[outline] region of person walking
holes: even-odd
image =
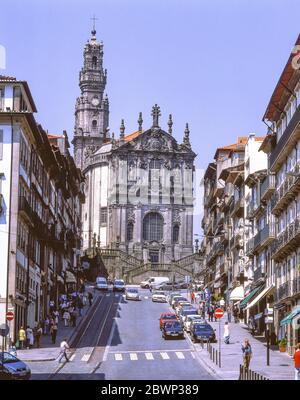
[[[36,344],[37,348],[40,348],[40,344],[41,338],[43,332],[42,328],[40,324],[38,324],[36,331],[35,340],[36,338]]]
[[[19,346],[20,349],[23,349],[26,341],[26,333],[22,325],[21,327],[18,334]]]
[[[48,316],[47,315],[44,321],[44,335],[48,335],[49,333],[49,327],[50,321]]]
[[[34,337],[32,328],[29,327],[31,326],[27,326],[26,331],[26,345],[27,349],[29,349],[33,347],[34,341]]]
[[[91,292],[88,292],[88,296],[89,306],[91,306],[93,301],[93,296]]]
[[[243,359],[243,364],[246,371],[248,371],[251,359],[253,355],[252,350],[252,348],[248,339],[245,339],[244,345],[242,345]]]
[[[193,290],[191,293],[191,303],[194,304],[195,302],[195,294]]]
[[[69,326],[70,318],[70,314],[68,310],[66,308],[63,314],[64,326],[67,327]]]
[[[300,344],[299,342],[296,346],[294,356],[293,355],[295,370],[295,380],[300,380]]]
[[[67,342],[67,340],[65,337],[62,342],[60,344],[60,353],[58,361],[60,363],[63,357],[65,357],[66,361],[68,362],[70,361],[68,357],[67,352],[69,349],[70,348]]]
[[[71,314],[71,317],[72,327],[76,327],[77,313],[77,312],[74,308]]]
[[[84,306],[81,296],[78,296],[78,300],[77,304],[79,312],[79,316],[82,316],[82,310]]]
[[[230,324],[231,322],[231,316],[232,318],[231,309],[229,305],[227,308],[227,319]]]
[[[54,320],[53,319],[53,323],[51,324],[50,335],[51,333],[52,343],[54,344],[56,343],[56,339],[58,328],[58,327]]]
[[[239,321],[238,317],[239,313],[237,306],[235,306],[233,311],[234,321],[236,323],[240,322]]]
[[[230,338],[230,333],[229,326],[228,322],[225,322],[224,327],[224,333],[223,335],[225,344],[229,344]]]

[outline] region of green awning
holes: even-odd
[[[299,314],[300,314],[300,306],[296,306],[287,316],[280,321],[280,326],[282,326],[286,325],[291,324],[294,318]]]
[[[248,302],[254,297],[261,288],[262,287],[258,287],[254,289],[240,302],[239,308],[240,306],[240,308],[244,308],[246,307]]]

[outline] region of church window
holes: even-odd
[[[127,241],[132,241],[133,239],[133,229],[134,227],[132,222],[130,222],[129,224],[128,222],[127,229]]]
[[[163,218],[160,214],[155,212],[151,212],[145,216],[143,224],[143,234],[144,240],[151,241],[158,241],[162,240],[163,236],[163,226],[164,222]]]
[[[152,161],[151,159],[150,165],[150,169],[160,169],[161,164],[160,161],[161,160],[154,159]]]
[[[175,243],[175,244],[179,242],[179,225],[174,225],[173,230],[173,243]]]
[[[100,219],[101,225],[106,225],[107,223],[107,207],[102,207],[101,210],[100,215]]]
[[[93,56],[92,61],[92,67],[93,69],[97,68],[97,57],[95,56]]]
[[[92,123],[92,127],[94,130],[97,126],[97,120],[93,120]]]

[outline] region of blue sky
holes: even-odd
[[[300,0],[83,0],[21,0],[6,2],[1,0],[0,44],[6,47],[7,68],[0,72],[28,81],[38,109],[37,119],[49,132],[59,133],[66,129],[71,139],[73,135],[75,99],[79,95],[78,76],[82,63],[83,46],[90,35],[93,13],[98,19],[96,26],[98,39],[104,41],[104,65],[108,70],[107,92],[110,100],[110,127],[118,136],[121,117],[125,119],[126,133],[137,129],[138,112],[142,110],[145,128],[151,124],[151,108],[156,102],[160,105],[162,113],[161,126],[167,129],[168,114],[173,113],[174,135],[181,142],[186,121],[190,123],[192,146],[198,155],[196,163],[198,168],[204,168],[211,160],[217,147],[235,142],[236,138],[254,132],[262,136],[267,132],[261,118],[276,83],[299,33]]]

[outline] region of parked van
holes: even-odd
[[[99,290],[108,290],[108,285],[107,281],[105,277],[97,277],[96,280],[96,288]]]
[[[141,282],[140,285],[141,288],[150,288],[150,287],[154,289],[159,285],[162,283],[170,282],[168,277],[151,277],[146,280]]]

